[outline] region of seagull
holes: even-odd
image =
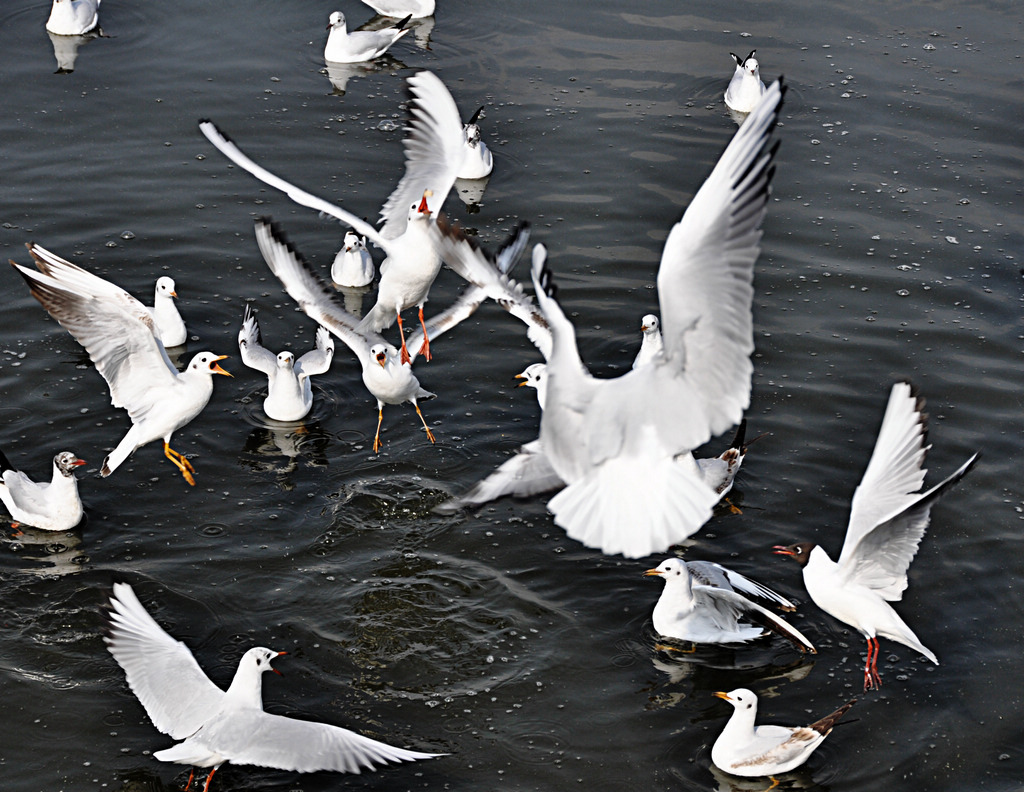
[[[154,332],[160,340],[165,349],[183,345],[187,338],[186,328],[173,300],[177,297],[175,281],[167,276],[162,276],[156,281],[153,307],[144,307],[151,317],[155,326]],[[39,246],[27,245],[38,269],[45,274],[68,283],[78,278],[84,283],[93,283],[95,275]],[[123,292],[125,300],[135,301],[127,292]],[[120,292],[113,284],[108,284],[110,288]]]
[[[749,402],[751,381],[753,265],[759,253],[760,226],[766,210],[775,153],[772,136],[785,88],[777,81],[735,136],[665,243],[658,279],[665,348],[663,359],[608,380],[591,377],[579,356],[573,326],[561,310],[543,244],[534,247],[532,271],[537,307],[508,279],[489,278],[474,249],[448,227],[437,224],[438,246],[447,263],[528,325],[528,334],[547,359],[548,384],[539,434],[543,452],[566,487],[549,501],[548,508],[570,537],[605,553],[637,558],[663,551],[693,534],[708,520],[721,495],[708,485],[691,451],[740,420]]]
[[[756,694],[744,687],[727,692],[717,692],[712,694],[733,704],[734,712],[712,747],[711,758],[715,765],[726,772],[745,777],[772,776],[790,771],[803,764],[831,732],[846,712],[856,703],[856,698],[827,716],[805,727],[788,727],[773,725],[755,726],[758,700]]]
[[[385,404],[412,403],[431,443],[435,443],[435,437],[427,425],[417,402],[435,396],[422,387],[412,371],[411,363],[425,347],[427,334],[439,336],[470,316],[487,297],[478,287],[469,287],[450,308],[433,318],[409,346],[409,362],[402,362],[399,350],[385,340],[380,334],[361,330],[357,319],[338,304],[332,289],[317,276],[297,251],[285,238],[280,228],[268,219],[262,218],[255,222],[256,241],[266,262],[289,294],[306,314],[326,328],[350,348],[361,365],[363,383],[378,402],[378,420],[373,447],[375,453],[379,451],[383,408]],[[528,231],[522,227],[498,257],[502,267],[510,267],[527,244]]]
[[[531,387],[535,389],[539,406],[543,410],[547,387],[547,367],[545,363],[533,363],[514,377],[523,381],[516,387]]]
[[[154,305],[150,310],[158,329],[160,338],[166,349],[182,345],[187,341],[187,331],[183,320],[178,311],[174,301],[177,296],[175,283],[173,279],[167,276],[162,276],[156,281],[154,300]]]
[[[45,483],[32,481],[26,474],[16,469],[0,450],[0,498],[14,521],[11,527],[17,527],[21,524],[49,531],[64,531],[72,529],[81,522],[84,513],[74,473],[75,468],[87,464],[70,451],[64,451],[54,455],[51,482]]]
[[[481,133],[477,122],[485,107],[481,106],[463,127],[464,145],[464,160],[458,171],[458,178],[465,179],[480,179],[489,175],[493,169],[493,156],[481,138]]]
[[[631,367],[635,369],[642,365],[653,362],[657,356],[663,355],[664,344],[660,329],[660,323],[657,316],[653,314],[646,314],[641,321],[641,329],[642,337],[641,346]]]
[[[435,0],[364,0],[362,1],[380,15],[389,17],[400,18],[408,15],[414,18],[421,18],[433,15],[435,10]]]
[[[46,24],[46,30],[52,34],[72,36],[85,34],[98,27],[98,10],[101,0],[53,0],[51,12]]]
[[[746,58],[742,59],[734,53],[729,53],[736,63],[736,68],[724,95],[725,104],[731,109],[740,113],[748,113],[752,112],[766,92],[766,88],[759,75],[759,63],[754,57],[756,50],[752,50]]]
[[[243,324],[238,336],[241,359],[245,365],[268,375],[268,395],[263,404],[264,411],[270,419],[285,422],[299,421],[308,414],[312,406],[311,377],[328,371],[333,360],[334,344],[326,328],[319,327],[316,333],[316,349],[309,351],[296,360],[293,353],[287,350],[275,355],[263,347],[259,325],[248,304],[245,311]]]
[[[129,686],[158,730],[181,742],[152,754],[157,760],[211,769],[203,791],[207,792],[214,773],[223,763],[245,764],[304,773],[326,770],[359,774],[363,769],[375,770],[377,765],[433,758],[439,755],[394,747],[337,726],[266,713],[262,703],[262,674],[268,670],[280,673],[270,665],[274,659],[287,653],[260,647],[250,648],[242,657],[229,687],[223,691],[207,677],[186,645],[163,630],[142,605],[130,585],[115,582],[111,598],[110,631],[105,640],[107,648],[124,671]]]
[[[413,96],[409,132],[404,142],[406,166],[405,174],[381,211],[382,227],[379,231],[356,215],[306,192],[271,173],[251,160],[209,120],[200,121],[200,129],[213,145],[237,165],[267,184],[286,193],[292,200],[341,220],[384,250],[387,255],[380,268],[381,273],[376,304],[359,323],[359,332],[378,332],[397,321],[402,334],[401,363],[411,362],[405,343],[401,314],[406,308],[418,307],[421,327],[426,331],[422,312],[430,288],[440,269],[441,259],[431,242],[430,229],[440,208],[455,182],[457,171],[463,160],[461,122],[457,108],[448,90],[436,75],[423,70],[407,79]],[[424,335],[423,356],[430,361],[429,335]]]
[[[350,33],[347,29],[346,18],[341,12],[336,11],[330,14],[327,29],[330,31],[324,53],[325,61],[336,63],[358,63],[371,60],[385,53],[392,45],[409,32],[405,26],[412,15],[408,15],[393,26],[376,31],[357,30]]]
[[[782,619],[747,597],[755,596],[787,611],[796,610],[791,602],[770,589],[718,564],[704,561],[685,562],[678,558],[668,558],[657,567],[644,571],[643,576],[660,576],[666,583],[653,612],[654,628],[660,635],[679,641],[698,643],[743,643],[763,636],[770,630],[789,640],[803,652],[817,653],[813,645],[798,631]]]
[[[922,402],[908,382],[897,382],[892,388],[875,447],[862,479],[853,496],[848,527],[839,561],[834,563],[822,547],[810,542],[774,547],[775,554],[791,556],[802,566],[805,587],[812,600],[824,611],[859,631],[867,640],[867,655],[864,672],[864,691],[881,687],[881,678],[877,669],[878,635],[905,645],[938,664],[937,656],[925,646],[887,602],[899,601],[908,585],[907,570],[928,527],[931,509],[936,500],[960,480],[977,461],[977,453],[946,479],[922,493],[925,474],[926,422]]]
[[[331,277],[333,282],[342,287],[357,288],[368,286],[374,278],[374,265],[372,257],[366,247],[366,237],[360,237],[354,232],[350,230],[345,235],[342,248],[336,255],[331,270]]]
[[[100,476],[107,477],[138,448],[157,439],[163,438],[165,455],[177,467],[190,485],[194,485],[194,469],[187,459],[169,446],[171,435],[199,415],[213,394],[212,374],[230,375],[217,363],[227,357],[204,352],[195,355],[184,372],[178,372],[170,361],[158,336],[149,310],[131,295],[113,284],[56,256],[32,242],[28,248],[41,272],[10,262],[30,286],[32,294],[43,306],[86,350],[99,372],[108,383],[113,406],[126,408],[132,421],[132,427],[103,463]]]

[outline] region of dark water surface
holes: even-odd
[[[0,548],[0,664],[5,716],[0,758],[3,790],[179,790],[186,774],[149,756],[172,742],[153,728],[101,642],[110,583],[123,579],[221,685],[251,644],[289,651],[263,689],[269,711],[342,724],[387,741],[451,756],[356,777],[223,767],[214,790],[517,790],[730,789],[710,765],[710,746],[731,710],[710,692],[747,685],[761,695],[763,719],[807,723],[857,695],[856,722],[840,728],[784,787],[839,789],[1021,789],[1021,534],[1021,87],[1022,18],[1017,3],[770,3],[440,2],[427,50],[407,36],[381,66],[334,89],[321,59],[328,13],[339,7],[355,22],[372,16],[357,3],[104,1],[103,37],[81,47],[73,74],[56,74],[45,3],[7,0],[0,11],[0,245],[5,256],[28,264],[24,243],[33,240],[150,300],[155,277],[173,275],[191,336],[186,357],[205,348],[233,355],[207,409],[173,444],[194,459],[199,484],[190,489],[153,444],[105,480],[97,468],[130,424],[79,346],[36,304],[15,272],[0,273],[0,447],[23,469],[42,477],[54,453],[69,448],[90,462],[80,481],[88,521],[74,533],[5,535]],[[673,659],[655,651],[650,613],[661,586],[640,576],[661,557],[626,562],[584,548],[555,527],[541,500],[499,503],[454,519],[431,515],[430,507],[489,472],[538,431],[538,405],[511,377],[539,358],[516,322],[491,304],[440,341],[417,375],[439,397],[422,406],[439,442],[431,447],[409,407],[386,408],[383,453],[370,451],[376,415],[351,355],[341,346],[303,430],[271,428],[260,411],[262,382],[236,358],[244,302],[253,300],[269,347],[308,349],[314,330],[259,258],[251,219],[269,213],[325,275],[344,231],[234,169],[197,133],[196,119],[210,116],[266,167],[373,220],[401,173],[404,78],[422,67],[438,72],[466,115],[485,104],[484,135],[497,163],[477,213],[450,197],[447,209],[492,245],[524,218],[548,247],[587,362],[601,376],[623,372],[639,346],[639,317],[658,308],[653,285],[662,242],[736,128],[720,100],[737,54],[756,48],[766,80],[784,72],[790,85],[779,134],[782,145],[755,286],[756,357],[750,431],[771,433],[752,448],[734,494],[743,514],[718,514],[686,547],[686,557],[722,561],[804,601],[799,569],[769,547],[812,537],[838,553],[851,494],[867,462],[892,381],[909,376],[929,401],[932,483],[981,450],[982,462],[935,510],[899,611],[941,659],[940,667],[883,640],[881,692],[861,695],[863,639],[807,603],[794,621],[821,649],[812,660],[775,641]],[[445,270],[430,296],[440,308],[461,288]]]

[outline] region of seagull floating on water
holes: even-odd
[[[297,358],[288,350],[275,355],[263,347],[260,328],[250,306],[246,305],[243,324],[238,336],[241,359],[246,366],[266,374],[268,378],[268,394],[263,404],[264,411],[269,418],[277,421],[288,422],[301,420],[308,414],[312,406],[311,377],[328,371],[333,360],[334,344],[327,329],[319,327],[316,333],[316,348]]]
[[[755,726],[758,698],[751,690],[740,688],[727,692],[717,692],[713,694],[727,701],[734,706],[734,712],[712,747],[711,758],[716,766],[729,773],[745,777],[772,776],[790,771],[805,763],[857,700],[852,700],[827,716],[805,727],[790,727],[774,725]]]
[[[200,121],[200,129],[213,145],[237,165],[262,181],[284,192],[294,201],[341,220],[383,249],[388,256],[380,266],[381,275],[376,303],[359,323],[359,332],[377,332],[397,322],[402,331],[401,313],[407,308],[418,306],[421,327],[426,331],[423,315],[423,306],[441,266],[441,259],[435,248],[430,231],[437,213],[454,184],[457,172],[464,159],[462,126],[457,107],[446,87],[436,75],[423,71],[407,79],[413,96],[410,110],[413,117],[404,143],[406,158],[405,174],[381,211],[382,227],[379,232],[356,215],[306,192],[271,173],[251,160],[209,120]],[[402,333],[401,362],[409,362],[410,358]],[[429,333],[424,337],[423,356],[430,361]]]
[[[373,280],[375,271],[372,257],[366,246],[366,237],[360,237],[354,232],[350,230],[345,235],[342,247],[336,255],[331,270],[332,281],[342,287],[357,288],[369,285]]]
[[[157,439],[163,439],[165,456],[177,467],[190,485],[194,485],[194,469],[187,459],[169,446],[171,435],[200,415],[212,396],[212,374],[230,375],[217,364],[227,357],[204,352],[195,355],[184,372],[177,372],[156,332],[153,317],[147,308],[124,290],[30,242],[27,246],[40,271],[10,262],[28,283],[35,298],[87,351],[97,370],[108,383],[113,406],[126,408],[132,421],[132,427],[103,463],[100,476],[108,476],[138,448]]]
[[[787,622],[749,598],[756,597],[784,610],[792,612],[796,608],[790,601],[768,588],[734,571],[711,562],[701,561],[686,562],[678,558],[668,558],[657,567],[643,572],[644,576],[657,576],[664,580],[665,586],[653,612],[654,628],[660,635],[679,641],[697,643],[742,643],[764,636],[768,630],[774,632],[793,643],[802,652],[817,653],[812,643]]]
[[[306,314],[328,329],[352,350],[361,366],[364,384],[378,402],[378,420],[373,447],[375,452],[379,451],[383,405],[412,402],[431,444],[436,441],[418,406],[418,400],[434,397],[432,393],[423,389],[412,371],[411,363],[424,347],[427,334],[439,336],[470,316],[487,297],[478,287],[469,287],[450,308],[430,320],[424,333],[418,335],[409,345],[409,362],[402,362],[399,350],[389,343],[378,333],[361,330],[358,320],[337,303],[335,293],[309,266],[294,247],[288,243],[279,227],[267,219],[258,219],[255,224],[257,243],[266,262],[289,294]],[[528,232],[521,228],[499,256],[502,266],[510,268],[527,244]]]
[[[765,92],[766,88],[759,75],[759,63],[754,57],[756,50],[752,50],[746,58],[742,59],[734,53],[729,53],[736,63],[736,68],[725,93],[724,98],[726,105],[731,109],[739,113],[751,113],[760,101]]]
[[[129,686],[158,730],[181,742],[152,754],[157,760],[211,769],[203,791],[208,791],[214,772],[226,762],[306,773],[324,770],[359,774],[363,769],[375,770],[377,765],[433,758],[440,755],[397,748],[337,726],[266,713],[262,704],[262,674],[269,670],[279,674],[270,662],[287,653],[254,646],[243,655],[229,687],[223,691],[209,679],[185,644],[172,638],[147,612],[129,584],[115,582],[111,599],[110,632],[105,638],[107,648],[124,671]]]
[[[458,171],[458,179],[480,179],[489,175],[493,169],[493,155],[481,138],[481,131],[477,123],[485,107],[481,106],[463,127],[464,145],[464,159]]]
[[[664,347],[663,340],[660,330],[660,323],[657,316],[653,314],[646,314],[641,321],[641,331],[642,335],[641,346],[632,365],[634,369],[640,366],[653,362],[658,355],[662,355]]]
[[[53,459],[51,482],[34,482],[24,473],[16,469],[6,456],[0,450],[0,498],[14,521],[12,528],[22,524],[48,531],[64,531],[72,529],[81,522],[84,513],[74,473],[76,468],[87,463],[68,451],[57,453]]]
[[[976,462],[977,453],[946,479],[922,493],[926,471],[924,467],[926,426],[923,404],[908,382],[897,382],[893,387],[872,456],[853,497],[845,540],[838,562],[833,562],[821,546],[807,542],[773,548],[776,554],[791,556],[801,564],[807,593],[822,610],[859,631],[867,639],[867,655],[864,672],[864,691],[882,686],[877,664],[880,636],[905,644],[938,665],[938,657],[919,640],[888,602],[899,601],[908,585],[907,570],[928,527],[932,505],[965,475]]]
[[[98,27],[98,10],[101,0],[53,0],[51,12],[46,24],[46,30],[52,34],[72,36],[85,34]]]
[[[336,63],[358,63],[371,60],[385,53],[392,45],[409,32],[405,26],[411,17],[407,16],[393,26],[375,31],[358,30],[349,32],[344,14],[336,11],[330,14],[328,26],[329,34],[324,53],[325,61]]]
[[[187,337],[186,327],[174,301],[177,297],[175,281],[167,276],[162,276],[156,282],[153,307],[149,309],[158,329],[160,339],[167,349],[185,344]]]

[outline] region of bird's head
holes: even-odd
[[[87,463],[71,452],[66,451],[58,453],[55,457],[53,461],[58,470],[65,476],[72,477],[74,468],[85,465]]]
[[[773,546],[773,554],[789,556],[793,558],[803,567],[808,563],[811,552],[814,548],[816,544],[804,542],[786,546]]]

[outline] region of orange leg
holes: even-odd
[[[208,792],[212,778],[217,769],[218,769],[219,765],[216,765],[211,771],[208,776],[204,787],[203,792]]]
[[[880,675],[877,669],[877,659],[879,651],[879,645],[876,637],[870,637],[867,639],[868,649],[868,654],[866,659],[865,670],[864,690],[880,689],[881,685],[881,680]]]
[[[433,434],[427,425],[421,411],[417,404],[413,402],[417,413],[420,418],[425,430],[429,440],[432,444],[436,442]]]
[[[424,357],[427,362],[431,361],[432,357],[430,350],[428,333],[425,325],[422,304],[419,308],[419,316],[424,338],[423,353]]]
[[[190,775],[183,792],[187,792],[191,785],[193,780],[194,774],[194,768],[190,768]]]
[[[382,407],[379,407],[378,415],[379,414],[377,427],[374,440],[373,449],[375,453],[379,452],[381,445],[379,437],[380,430],[382,422]]]
[[[195,486],[195,481],[193,475],[194,469],[188,461],[179,453],[175,451],[165,442],[164,447],[165,456],[180,470],[183,476],[190,485]]]
[[[401,352],[400,359],[401,363],[411,363],[411,359],[406,346],[403,325],[400,313],[397,314],[397,321],[399,328],[401,339]]]

